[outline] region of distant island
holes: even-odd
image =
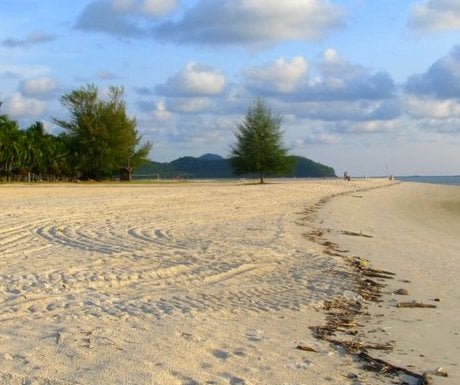
[[[147,161],[144,165],[137,167],[134,171],[134,179],[151,178],[157,177],[162,179],[177,178],[205,179],[236,178],[237,176],[233,173],[229,159],[216,154],[207,153],[199,157],[194,157],[188,156],[179,158],[172,161],[164,163],[151,161]],[[335,171],[333,168],[300,156],[291,156],[295,165],[293,171],[288,174],[282,175],[271,175],[279,177],[319,178],[326,177],[336,177]],[[247,178],[253,175],[246,175]]]

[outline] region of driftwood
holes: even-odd
[[[417,379],[417,385],[427,385],[431,384],[431,380],[426,373],[421,375],[410,370],[402,367],[396,366],[385,361],[377,358],[372,357],[365,352],[360,352],[357,357],[368,364],[365,369],[374,371],[386,374],[394,374],[403,373],[408,375]]]
[[[340,232],[345,235],[354,236],[356,236],[368,238],[373,238],[373,236],[365,234],[360,232],[360,233],[355,232],[351,231],[343,230]]]
[[[412,301],[414,302],[398,302],[396,306],[396,307],[401,308],[436,308],[437,306],[432,304],[428,304]]]
[[[301,345],[297,345],[296,349],[299,350],[310,352],[314,352],[317,353],[317,350],[314,349],[310,347]]]

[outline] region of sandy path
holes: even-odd
[[[323,197],[386,183],[382,181],[364,181],[347,183],[342,181],[299,182],[291,181],[262,186],[225,183],[166,185],[6,185],[0,186],[0,384],[232,384],[352,384],[346,376],[350,372],[351,359],[312,338],[308,327],[323,323],[323,314],[318,310],[324,300],[341,294],[350,284],[340,273],[344,268],[343,261],[323,255],[319,246],[309,242],[303,235],[310,224],[303,222],[305,208],[313,206]],[[314,346],[320,353],[313,355],[294,349],[299,343]]]
[[[460,384],[460,269],[460,187],[405,183],[383,189],[339,197],[333,200],[321,210],[320,215],[324,221],[323,226],[330,229],[327,237],[356,256],[368,259],[374,267],[397,273],[395,280],[387,281],[386,295],[383,303],[371,305],[372,322],[366,326],[369,340],[384,341],[395,341],[395,350],[389,353],[380,353],[381,357],[396,365],[408,367],[420,373],[434,371],[439,368],[448,373],[448,378],[434,376],[435,384],[450,385]],[[415,309],[397,308],[396,303],[414,301],[438,306],[434,309]],[[366,234],[373,238],[343,235],[343,230]],[[399,288],[406,289],[410,295],[404,296],[391,294]]]

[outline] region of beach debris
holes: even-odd
[[[317,353],[318,351],[310,347],[302,345],[298,345],[297,344],[296,349],[299,350],[310,352],[314,352]]]
[[[448,377],[448,373],[442,368],[444,367],[440,367],[438,368],[434,371],[431,373],[437,376],[444,377]]]
[[[442,300],[439,298],[434,298],[433,300],[436,302],[440,302]]]
[[[396,307],[401,308],[435,308],[438,306],[431,304],[426,304],[421,302],[413,301],[411,302],[398,302],[396,305]]]
[[[407,289],[401,288],[396,290],[392,293],[394,294],[399,295],[409,295],[409,293]]]
[[[325,338],[325,340],[335,345],[341,346],[347,352],[351,354],[359,354],[368,350],[393,351],[393,347],[390,343],[384,344],[377,344],[363,343],[358,341],[354,341],[338,340],[329,338]]]
[[[387,279],[394,279],[395,273],[390,272],[388,271],[375,269],[369,268],[362,268],[360,269],[362,273],[362,274],[368,277],[378,278]]]
[[[324,246],[324,254],[341,257],[355,270],[356,274],[350,274],[350,278],[356,283],[352,291],[357,293],[352,296],[343,296],[324,302],[322,308],[327,314],[325,325],[309,327],[313,335],[317,338],[343,348],[347,354],[352,355],[365,364],[363,369],[373,371],[380,375],[387,376],[400,376],[404,374],[417,379],[415,385],[432,385],[432,380],[426,373],[422,375],[405,368],[393,365],[380,359],[374,358],[368,354],[366,350],[376,350],[389,351],[393,349],[392,341],[385,343],[367,343],[360,339],[365,337],[360,329],[364,326],[356,321],[365,319],[370,315],[366,310],[366,301],[381,302],[382,290],[386,285],[370,278],[393,279],[397,275],[392,272],[370,268],[368,260],[350,255],[343,255],[349,251],[341,250],[339,245],[329,241],[323,237],[324,232],[318,229],[314,229],[311,233],[304,235],[310,240]],[[327,199],[310,208],[306,214],[308,220],[314,219],[315,211],[327,201]],[[371,235],[349,231],[341,231],[344,235],[358,236],[372,238]],[[408,295],[407,289],[395,290],[400,295]],[[357,375],[350,373],[347,378],[358,379]],[[409,279],[401,282],[410,283]],[[360,300],[356,300],[359,296]]]
[[[342,230],[341,233],[345,235],[354,236],[356,236],[368,238],[373,238],[373,236],[366,234],[365,234],[360,231],[359,233],[357,232],[350,231],[346,230]]]
[[[396,366],[381,359],[375,358],[371,356],[365,352],[358,353],[358,358],[366,363],[364,369],[381,373],[388,374],[394,374],[403,373],[408,375],[417,379],[417,385],[427,385],[431,384],[428,375],[425,373],[421,375],[406,368],[402,367]]]
[[[351,379],[358,379],[358,375],[354,373],[348,373],[346,376],[346,378]]]

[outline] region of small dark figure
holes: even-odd
[[[350,181],[351,179],[351,178],[348,174],[346,170],[344,173],[344,180]]]

